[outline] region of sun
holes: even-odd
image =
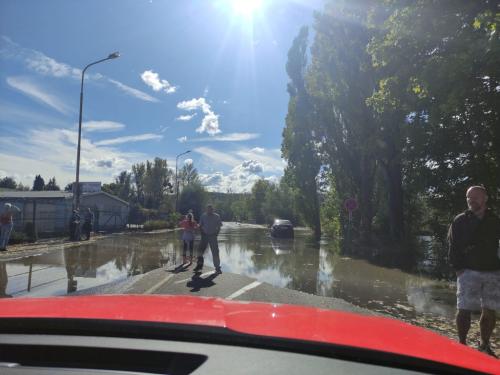
[[[230,0],[230,4],[232,8],[233,13],[237,15],[250,18],[257,12],[261,9],[263,0]]]

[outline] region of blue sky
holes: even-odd
[[[314,10],[320,10],[322,0],[160,0],[73,1],[67,0],[27,1],[3,0],[0,4],[0,176],[12,176],[18,181],[31,185],[35,174],[41,174],[47,180],[54,175],[61,186],[74,180],[80,80],[81,70],[85,65],[118,50],[122,57],[90,67],[86,74],[83,117],[81,180],[109,182],[122,170],[129,170],[132,164],[156,157],[167,158],[171,167],[175,167],[175,156],[187,150],[193,151],[180,158],[179,166],[192,160],[210,191],[247,191],[256,179],[263,177],[275,181],[282,175],[284,164],[280,157],[281,136],[288,103],[286,65],[288,48],[302,25],[311,25]]]

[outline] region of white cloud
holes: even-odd
[[[240,165],[231,170],[227,175],[220,171],[210,174],[200,174],[200,181],[209,191],[218,192],[226,192],[230,191],[236,193],[242,193],[249,192],[255,183],[264,177],[250,172]],[[273,175],[264,178],[264,179],[274,183],[280,182],[278,176]]]
[[[253,152],[258,153],[262,153],[266,150],[264,148],[258,147],[254,147],[256,148],[253,148],[249,151]]]
[[[263,165],[264,171],[278,173],[282,173],[286,164],[284,160],[281,157],[281,151],[278,149],[259,150],[257,151],[254,149],[245,149],[243,148],[236,151],[236,155],[246,160],[252,159],[257,161]]]
[[[187,136],[182,136],[184,137],[177,138],[177,141],[181,143],[185,143],[188,139]]]
[[[177,87],[172,85],[166,80],[160,79],[159,75],[151,70],[146,70],[141,74],[141,78],[146,85],[150,86],[153,90],[157,92],[161,90],[169,94],[176,93]]]
[[[58,116],[48,115],[34,111],[31,107],[21,106],[14,103],[0,100],[0,108],[1,120],[3,124],[14,124],[16,128],[24,126],[33,126],[48,125],[52,127],[56,126],[63,127],[67,126],[67,122]]]
[[[81,80],[81,70],[64,63],[59,62],[39,51],[31,49],[25,48],[14,42],[6,36],[1,37],[0,57],[7,59],[19,60],[23,62],[27,68],[36,72],[42,75],[50,76],[58,78],[69,78]],[[159,100],[141,91],[128,86],[116,80],[104,76],[98,73],[86,73],[86,79],[97,80],[104,79],[113,84],[118,88],[127,94],[144,101],[151,102],[159,102]]]
[[[75,175],[77,131],[58,128],[45,127],[27,130],[25,137],[0,137],[0,169],[5,171],[7,175],[17,175],[21,183],[31,185],[34,175],[41,173],[43,177],[55,177],[61,187],[74,180]],[[145,160],[149,157],[143,154],[130,152],[122,152],[114,148],[100,146],[92,142],[88,138],[82,137],[81,147],[81,180],[85,180],[109,182],[121,171],[130,169],[132,164]]]
[[[84,131],[91,132],[109,132],[123,130],[125,127],[125,125],[121,123],[110,121],[90,121],[82,123],[82,128]]]
[[[235,142],[251,140],[260,137],[260,134],[256,133],[230,133],[228,134],[222,135],[209,137],[192,139],[191,142],[195,142],[216,141],[226,141]]]
[[[210,105],[206,102],[205,98],[201,97],[202,98],[187,100],[189,101],[185,101],[179,102],[176,107],[183,110],[192,111],[200,109],[205,113],[207,113],[211,111],[211,109]]]
[[[189,159],[185,159],[184,162],[185,165],[189,165],[193,164],[193,159],[187,158]]]
[[[119,137],[111,139],[103,140],[95,143],[95,145],[99,146],[103,146],[121,144],[125,143],[142,141],[151,140],[159,140],[163,138],[163,136],[162,135],[147,133],[145,134],[135,135],[131,136],[127,136]]]
[[[70,111],[69,107],[61,100],[57,97],[53,95],[46,92],[42,89],[36,84],[29,79],[25,77],[7,77],[6,81],[8,85],[17,90],[28,96],[41,102],[51,107],[59,112],[63,114],[68,114]]]
[[[195,117],[197,115],[195,112],[194,114],[188,115],[181,115],[176,118],[177,121],[188,121]]]
[[[126,85],[116,80],[109,78],[108,81],[110,82],[127,94],[141,100],[149,102],[159,102],[159,100],[141,91]]]
[[[221,132],[219,128],[218,115],[213,112],[209,103],[206,102],[205,98],[202,97],[197,99],[192,99],[188,101],[183,101],[177,104],[177,107],[180,109],[190,111],[201,110],[204,114],[201,124],[195,131],[201,133],[205,132],[212,136],[216,134]]]
[[[208,147],[199,147],[192,150],[198,153],[216,163],[221,164],[227,165],[233,167],[241,163],[241,161],[239,158],[232,156],[226,152],[221,152]]]
[[[37,51],[33,51],[33,55],[25,59],[27,67],[43,75],[53,76],[58,78],[71,76],[75,78],[80,78],[81,74],[81,70],[72,67],[66,64],[58,62],[52,58],[49,57]]]
[[[253,174],[258,174],[263,172],[263,168],[262,164],[254,160],[248,160],[246,161],[245,161],[241,164],[233,169],[233,171],[238,171],[245,172]]]

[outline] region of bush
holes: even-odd
[[[149,220],[145,222],[143,227],[145,231],[149,231],[170,228],[170,223],[166,221],[162,220]]]
[[[17,232],[13,231],[9,239],[9,244],[17,244],[22,243],[29,242],[30,239],[29,238],[25,233],[21,232]]]

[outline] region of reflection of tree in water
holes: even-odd
[[[162,236],[154,236],[152,237],[144,237],[136,239],[133,243],[129,243],[129,250],[131,255],[129,259],[130,263],[128,270],[128,276],[131,276],[145,273],[163,266],[167,257],[169,258],[172,264],[178,255],[178,249],[175,243],[174,244],[175,239],[170,237],[166,238]]]
[[[278,270],[282,278],[292,280],[285,286],[288,288],[315,294],[317,293],[317,287],[319,267],[319,245],[311,236],[298,236],[294,239],[277,241],[269,237],[260,235],[258,239],[253,240],[255,244],[259,245],[254,248],[259,249],[251,257],[255,271],[274,270]],[[281,254],[274,252],[281,247],[285,252]]]

